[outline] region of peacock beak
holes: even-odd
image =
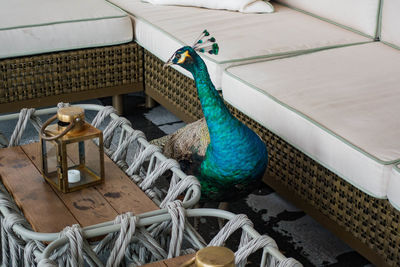
[[[164,69],[172,65],[173,64],[172,60],[173,60],[175,54],[171,56],[163,66],[163,70]]]

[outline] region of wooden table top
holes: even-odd
[[[137,214],[158,209],[157,205],[150,199],[143,192],[112,160],[105,155],[105,183],[78,191],[65,194],[60,192],[45,181],[40,172],[40,146],[38,142],[24,146],[0,149],[0,178],[31,225],[36,232],[48,233],[59,232],[67,226],[78,224],[84,227],[112,220],[118,215],[130,211]],[[91,144],[88,149],[96,149],[95,145]]]

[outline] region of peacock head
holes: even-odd
[[[219,48],[215,38],[210,36],[209,32],[205,29],[196,41],[193,46],[185,46],[177,50],[171,57],[164,65],[164,68],[174,64],[178,65],[182,67],[191,72],[193,72],[195,65],[199,58],[197,52],[213,54],[217,55],[219,51]]]

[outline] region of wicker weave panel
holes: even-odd
[[[134,42],[127,44],[97,48],[69,51],[0,60],[0,103],[8,103],[57,95],[122,85],[126,85],[143,81],[143,50]]]
[[[269,159],[268,174],[281,184],[290,192],[303,200],[321,213],[329,217],[339,229],[350,232],[355,241],[368,245],[372,252],[384,258],[389,266],[400,266],[400,212],[392,207],[388,201],[373,198],[359,190],[338,176],[322,166],[256,122],[233,107],[228,105],[232,113],[261,136],[267,144],[269,151]],[[150,53],[145,50],[145,84],[146,90],[154,90],[165,97],[167,101],[194,120],[202,116],[200,105],[193,80],[188,78],[171,68],[163,69],[162,62]]]

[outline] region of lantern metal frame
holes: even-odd
[[[104,158],[103,135],[102,131],[77,117],[66,126],[58,124],[48,125],[57,118],[57,114],[51,118],[43,125],[40,136],[42,172],[44,179],[63,193],[68,193],[103,183],[105,178],[104,163]],[[85,141],[89,141],[94,139],[98,139],[98,153],[99,157],[98,163],[99,171],[97,173],[86,165],[85,146]],[[47,144],[51,143],[56,149],[55,157],[57,162],[55,171],[49,171],[48,166]],[[78,161],[74,162],[68,155],[68,145],[75,143],[78,145]],[[79,170],[81,178],[79,182],[71,183],[68,180],[68,170]],[[79,130],[74,131],[74,127],[79,127]],[[75,163],[71,166],[68,166],[70,162]]]

